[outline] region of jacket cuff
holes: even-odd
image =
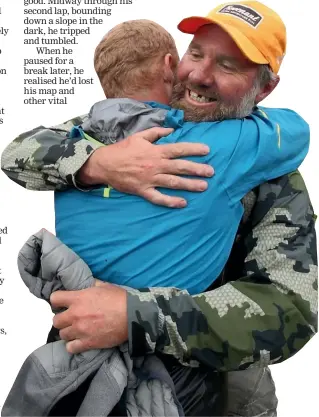
[[[163,312],[159,307],[155,297],[148,289],[140,290],[139,291],[129,289],[127,297],[128,325],[129,348],[130,356],[135,357],[143,356],[147,354],[155,352],[157,342],[163,332],[163,328],[165,319]]]
[[[81,139],[75,142],[74,139],[69,145],[64,153],[61,157],[59,163],[58,171],[61,178],[66,181],[67,184],[78,189],[82,191],[89,191],[92,187],[88,187],[80,183],[76,180],[76,176],[78,172],[82,167],[88,159],[101,145],[89,142],[85,139]]]

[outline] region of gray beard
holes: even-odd
[[[184,98],[185,92],[185,87],[183,83],[178,83],[174,86],[173,93],[171,102],[171,106],[184,111],[184,120],[188,121],[199,122],[220,121],[228,119],[240,119],[248,116],[252,111],[255,106],[255,99],[260,90],[258,86],[253,86],[241,100],[240,103],[233,105],[224,103],[220,100],[217,99],[217,104],[216,109],[210,110],[190,105]]]

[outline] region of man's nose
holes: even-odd
[[[201,66],[192,71],[189,75],[189,79],[190,83],[194,84],[201,85],[204,87],[210,87],[214,84],[215,80],[214,75],[212,68]]]

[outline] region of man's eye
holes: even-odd
[[[222,62],[221,61],[220,66],[226,70],[231,71],[236,71],[236,68],[231,63],[227,62]]]
[[[190,51],[191,56],[195,58],[201,58],[201,54],[199,52],[195,51]]]

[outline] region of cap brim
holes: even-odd
[[[258,64],[268,64],[269,62],[247,37],[239,30],[235,27],[223,21],[217,19],[213,19],[193,16],[188,18],[184,19],[179,23],[178,28],[181,32],[191,34],[195,34],[202,26],[210,24],[216,24],[221,27],[224,31],[228,33],[234,41],[245,56],[251,61]]]

